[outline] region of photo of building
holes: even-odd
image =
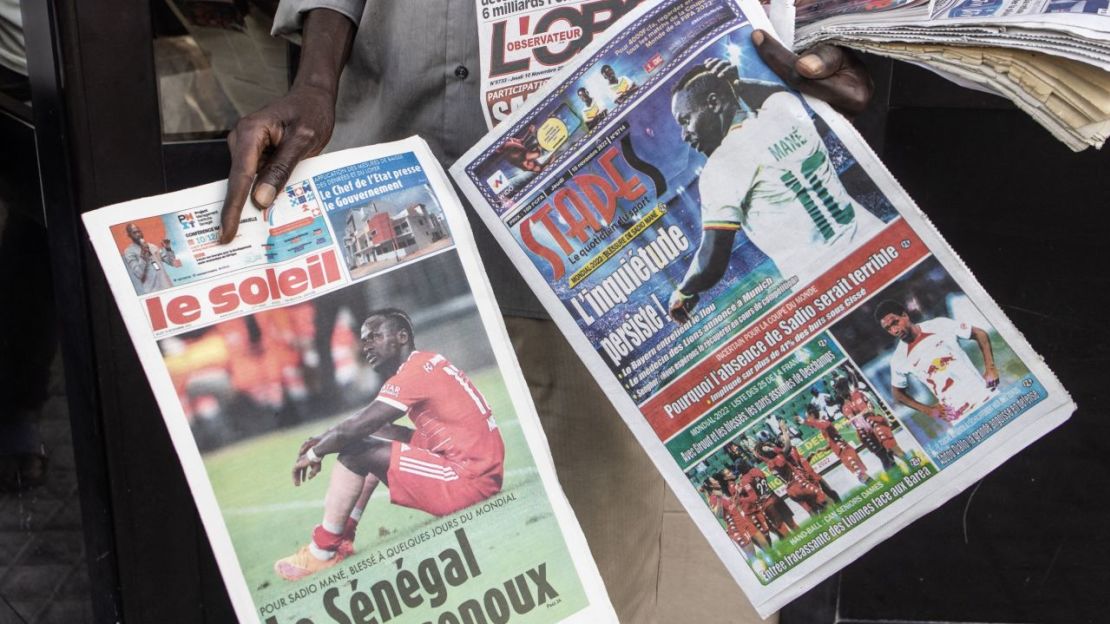
[[[333,226],[342,240],[345,259],[352,278],[360,278],[405,259],[434,250],[445,248],[450,245],[449,230],[433,198],[423,189],[411,189],[350,209],[343,214],[341,222],[333,215]]]

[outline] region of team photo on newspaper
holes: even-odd
[[[462,195],[507,254],[759,614],[765,617],[960,491],[1067,418],[1075,407],[1066,391],[846,120],[825,103],[796,93],[763,62],[752,44],[752,32],[771,29],[762,5],[744,0],[665,0],[597,3],[479,3],[483,53],[483,112],[492,131],[449,169]],[[240,620],[271,624],[325,622],[596,622],[616,620],[588,545],[558,482],[550,452],[475,246],[463,204],[426,143],[416,139],[331,153],[301,163],[269,209],[244,209],[233,241],[219,244],[224,182],[109,207],[85,215],[86,227],[157,399]]]

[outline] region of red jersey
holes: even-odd
[[[873,407],[861,391],[857,390],[853,390],[848,399],[844,401],[841,410],[844,415],[849,418],[850,422],[858,428],[867,428],[865,417],[873,411]]]
[[[733,540],[745,546],[751,543],[752,536],[758,529],[744,516],[730,497],[717,494],[709,494],[709,505],[716,515],[725,521],[726,531]]]
[[[388,379],[380,390],[377,400],[407,413],[414,425],[415,431],[409,444],[443,456],[474,476],[501,472],[504,455],[504,445],[490,407],[482,395],[465,374],[440,354],[414,351],[393,376]]]
[[[776,449],[770,454],[764,454],[757,451],[757,453],[767,466],[785,482],[789,482],[795,478],[796,468],[781,450]]]
[[[770,486],[765,475],[761,469],[753,468],[740,477],[740,482],[744,485],[752,489],[756,494],[759,500],[764,500],[770,497],[774,494],[773,490]]]
[[[813,417],[807,416],[803,423],[821,432],[827,444],[830,448],[839,447],[843,442],[842,437],[832,421]]]
[[[733,481],[728,484],[729,493],[734,503],[743,513],[748,513],[758,507],[759,497],[758,493],[749,485],[741,481]]]

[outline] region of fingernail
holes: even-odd
[[[809,74],[820,74],[824,69],[824,63],[817,55],[807,55],[802,57],[798,60],[798,64],[803,72]]]
[[[262,207],[269,207],[272,203],[276,195],[276,189],[273,185],[266,183],[262,183],[256,187],[254,195],[255,202]]]
[[[751,38],[753,42],[756,46],[762,46],[765,36],[762,30],[755,30],[752,34]]]

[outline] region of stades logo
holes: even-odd
[[[491,78],[510,74],[530,71],[533,59],[543,66],[556,66],[567,62],[592,42],[593,38],[637,6],[643,0],[594,0],[575,6],[556,7],[534,20],[528,15],[492,24],[491,58],[489,64]],[[521,39],[542,40],[548,33],[574,32],[578,37],[568,41],[563,37],[552,37],[552,43],[545,45],[524,45]],[[516,58],[508,58],[508,50],[521,50],[526,55]],[[514,32],[509,32],[512,25]]]

